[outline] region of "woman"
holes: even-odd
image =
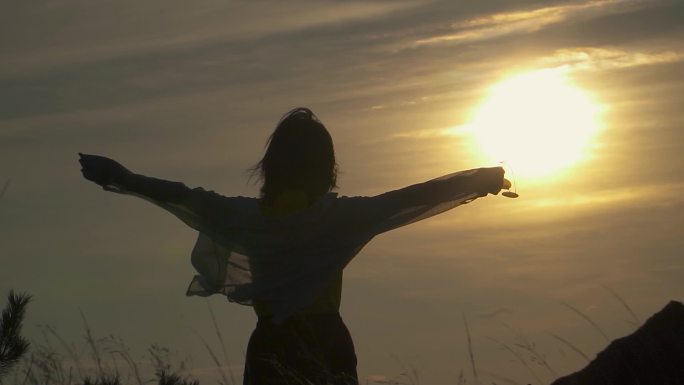
[[[375,235],[431,216],[510,186],[501,167],[463,171],[372,197],[340,197],[330,191],[336,187],[337,168],[332,140],[326,128],[308,108],[297,108],[284,115],[271,136],[264,156],[254,169],[263,181],[259,198],[227,197],[199,188],[190,189],[181,183],[156,179],[133,173],[113,160],[99,156],[79,154],[83,176],[108,190],[142,197],[168,210],[200,233],[191,256],[192,263],[197,272],[186,294],[205,296],[221,292],[231,301],[253,306],[259,320],[248,345],[244,375],[244,385],[310,384],[358,384],[355,353],[350,335],[339,314],[343,268]]]

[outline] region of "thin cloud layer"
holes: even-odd
[[[261,38],[360,20],[377,18],[385,14],[414,6],[415,2],[409,1],[387,2],[332,2],[296,1],[285,3],[274,1],[244,2],[202,1],[191,4],[183,1],[157,1],[141,4],[131,1],[96,4],[80,1],[19,4],[10,5],[0,20],[13,35],[6,35],[0,42],[4,48],[0,57],[0,72],[18,74],[28,71],[78,63],[107,60],[146,53],[185,50],[209,44],[251,41],[256,45]]]
[[[629,51],[617,48],[601,47],[577,47],[558,50],[551,55],[540,58],[538,60],[539,65],[543,67],[563,67],[575,71],[591,70],[596,71],[628,68],[639,66],[665,64],[679,62],[684,60],[684,51],[676,51],[670,50],[657,52],[639,51]]]
[[[437,34],[433,36],[421,38],[414,41],[410,46],[415,47],[448,43],[460,42],[464,43],[490,39],[515,34],[536,32],[552,24],[568,23],[593,17],[601,17],[611,13],[632,12],[649,5],[647,1],[621,0],[594,0],[571,3],[503,13],[495,13],[455,22],[450,25],[450,32]]]

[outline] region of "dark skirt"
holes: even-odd
[[[338,313],[292,316],[281,324],[275,325],[269,317],[260,317],[248,344],[244,374],[244,385],[287,385],[292,384],[333,385],[357,385],[358,381],[356,369],[357,361],[352,340],[349,332]]]

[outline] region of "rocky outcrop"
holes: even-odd
[[[645,324],[631,335],[615,340],[582,370],[554,381],[551,385],[684,385],[684,306],[681,302],[671,301],[667,306],[647,320]]]

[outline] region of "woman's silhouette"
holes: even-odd
[[[343,268],[375,235],[429,217],[488,194],[495,194],[509,186],[501,167],[463,171],[372,197],[340,197],[330,191],[336,187],[337,166],[331,137],[325,127],[308,108],[296,108],[282,118],[271,136],[264,156],[254,169],[263,181],[259,198],[227,197],[199,188],[190,189],[183,184],[135,174],[113,160],[100,156],[80,154],[83,177],[100,185],[106,190],[142,197],[168,210],[200,233],[190,260],[198,273],[190,284],[187,294],[204,296],[221,293],[231,301],[252,306],[259,318],[247,349],[244,379],[245,385],[310,384],[358,384],[355,353],[351,337],[339,314]]]

